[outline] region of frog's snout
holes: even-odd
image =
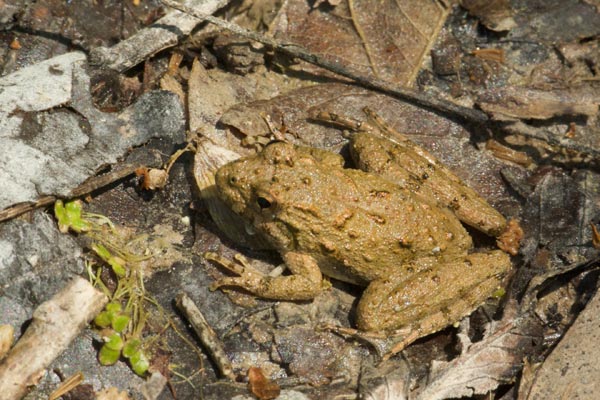
[[[244,211],[243,202],[241,194],[235,185],[239,182],[239,177],[227,164],[217,170],[215,177],[215,182],[219,198],[225,202],[235,213],[240,214]]]
[[[227,187],[232,184],[235,184],[238,180],[236,174],[228,168],[229,164],[223,166],[218,169],[215,175],[215,182],[218,189],[222,189]]]
[[[250,210],[248,206],[251,196],[252,190],[247,178],[245,164],[233,162],[218,169],[215,175],[215,180],[218,197],[236,214],[243,216]]]

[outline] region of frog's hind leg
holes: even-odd
[[[466,256],[463,260],[445,262],[440,265],[420,267],[418,261],[404,267],[396,273],[372,282],[365,291],[358,305],[357,312],[358,329],[365,331],[381,331],[392,332],[398,330],[406,336],[399,351],[416,339],[438,331],[458,321],[463,317],[469,314],[502,286],[504,279],[511,267],[509,256],[504,252],[497,250],[485,253],[476,253]],[[407,277],[405,268],[416,268],[422,271]]]
[[[350,136],[350,153],[357,167],[365,171],[378,174],[402,187],[429,199],[435,199],[439,205],[450,208],[461,221],[491,236],[498,237],[507,230],[507,223],[505,218],[433,155],[409,139],[409,137],[395,130],[373,111],[366,106],[363,110],[367,116],[368,121],[360,121],[328,112],[319,112],[315,118],[356,132]],[[518,238],[515,244],[503,245],[507,240],[500,240],[501,248],[514,254],[518,248]],[[510,237],[517,238],[512,231]]]
[[[463,182],[451,171],[430,154],[402,135],[396,132],[403,140],[390,141],[383,137],[359,132],[351,137],[350,146],[350,154],[359,168],[368,172],[375,173],[400,186],[427,199],[434,199],[440,206],[449,208],[462,222],[480,231],[497,238],[497,245],[503,250],[513,255],[517,254],[523,233],[517,221],[513,220],[509,222],[482,197]],[[390,127],[385,132],[392,132]]]
[[[395,130],[373,111],[367,107],[363,109],[369,121],[361,121],[326,111],[317,112],[315,120],[323,121],[354,132],[350,137],[350,153],[357,167],[362,170],[380,175],[403,188],[431,200],[435,199],[438,205],[449,208],[464,223],[480,231],[497,238],[497,245],[503,250],[513,255],[517,254],[523,233],[517,221],[508,221],[482,197],[465,183],[433,155],[412,141],[405,135]]]

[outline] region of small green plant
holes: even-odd
[[[56,200],[54,207],[55,216],[58,222],[59,230],[63,233],[67,233],[70,229],[78,233],[89,231],[91,227],[89,222],[82,218],[82,202],[78,200],[67,202],[65,205],[62,200]]]
[[[143,283],[143,273],[141,262],[152,257],[147,255],[138,255],[130,248],[135,247],[136,239],[130,240],[116,229],[109,219],[101,215],[83,212],[82,201],[77,200],[64,203],[60,200],[55,203],[54,211],[61,233],[71,231],[84,235],[92,241],[90,247],[97,258],[86,263],[90,280],[104,291],[110,299],[105,309],[96,316],[93,323],[102,330],[104,342],[97,357],[102,365],[112,365],[122,357],[128,360],[134,372],[141,376],[145,375],[150,365],[147,353],[156,341],[151,336],[144,337],[143,333],[148,317],[147,304],[157,307],[161,316],[166,314],[155,301],[147,297]],[[100,278],[102,265],[108,265],[118,280],[115,289],[110,291]]]
[[[133,339],[127,342],[123,348],[122,353],[125,358],[129,359],[132,368],[138,375],[142,375],[149,367],[149,362],[147,358],[143,352],[141,346],[141,342],[137,339]]]
[[[99,354],[99,360],[102,365],[111,365],[115,364],[118,360],[121,354],[124,345],[123,340],[120,334],[115,332],[111,335],[105,338],[105,342],[101,348]]]
[[[96,243],[92,245],[92,250],[101,258],[108,264],[110,265],[114,273],[120,278],[125,277],[126,273],[125,267],[123,266],[124,262],[121,258],[117,256],[113,256],[102,244]]]
[[[123,312],[120,303],[111,302],[107,304],[104,311],[98,314],[94,321],[97,326],[101,328],[106,328],[111,327],[115,332],[120,333],[124,331],[127,327],[131,319],[130,316]]]

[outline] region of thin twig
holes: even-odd
[[[223,344],[196,305],[185,293],[181,293],[177,297],[176,303],[178,308],[186,317],[194,329],[203,345],[207,350],[220,371],[222,376],[230,380],[235,382],[236,378],[230,361],[223,348]]]
[[[82,196],[115,182],[134,173],[136,169],[141,165],[124,164],[115,170],[103,175],[91,178],[70,192],[69,198],[73,198]],[[57,196],[48,195],[50,196],[44,196],[32,203],[22,203],[7,208],[0,211],[0,222],[6,221],[33,210],[50,205],[57,200]]]
[[[246,38],[263,44],[277,51],[329,70],[337,74],[351,79],[364,87],[376,90],[400,99],[405,100],[431,110],[454,116],[468,122],[482,124],[488,121],[488,116],[481,111],[461,106],[446,100],[431,97],[408,88],[397,86],[380,79],[367,77],[350,69],[338,62],[328,60],[297,45],[288,43],[283,43],[256,32],[247,30],[235,24],[213,16],[200,13],[191,8],[182,5],[172,0],[160,0],[163,4],[218,26]]]

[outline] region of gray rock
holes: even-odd
[[[89,90],[91,80],[85,69],[85,56],[80,53],[69,53],[23,69],[0,79],[0,148],[2,152],[0,159],[0,209],[22,202],[34,201],[44,195],[69,196],[70,191],[94,174],[102,167],[115,162],[131,148],[142,144],[153,138],[167,138],[173,142],[182,142],[184,138],[184,116],[182,107],[176,95],[165,91],[152,91],[141,96],[136,103],[117,114],[103,113],[94,107]]]

